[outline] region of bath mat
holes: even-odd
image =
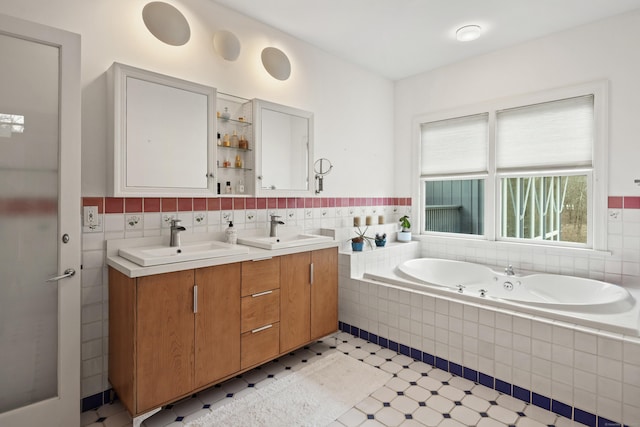
[[[334,352],[293,373],[247,395],[218,408],[206,415],[187,424],[188,427],[203,427],[226,426],[243,427],[262,426],[266,427],[275,426],[279,427],[294,426],[326,426],[387,382],[393,375],[354,359],[340,352]]]

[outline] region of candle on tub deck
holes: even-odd
[[[368,226],[372,225],[372,217],[370,216],[366,216],[366,225]]]
[[[383,215],[379,215],[378,218],[378,224],[382,225],[383,223],[384,225],[384,217]]]
[[[360,225],[360,217],[356,216],[353,219],[353,224],[355,227],[359,227]]]

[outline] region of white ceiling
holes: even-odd
[[[280,30],[336,56],[352,62],[392,80],[397,80],[470,57],[485,53],[639,8],[640,0],[212,0],[218,3]],[[483,37],[473,42],[462,43],[455,40],[455,29],[467,24],[477,24],[483,28]]]

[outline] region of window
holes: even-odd
[[[606,149],[604,107],[606,84],[599,83],[488,103],[483,106],[469,108],[457,115],[448,113],[436,114],[419,118],[420,134],[420,199],[425,204],[421,217],[422,231],[483,236],[487,239],[524,242],[531,241],[554,245],[604,248],[606,217],[602,212],[606,204]]]

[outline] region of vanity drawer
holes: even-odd
[[[242,263],[241,295],[246,296],[274,289],[280,288],[280,257],[275,257],[270,259],[255,261],[246,261]]]
[[[241,304],[241,332],[243,333],[260,327],[269,324],[274,323],[279,321],[280,311],[280,289],[275,289],[243,297]]]
[[[274,358],[279,354],[279,322],[266,325],[246,332],[241,335],[241,369],[243,369]]]

